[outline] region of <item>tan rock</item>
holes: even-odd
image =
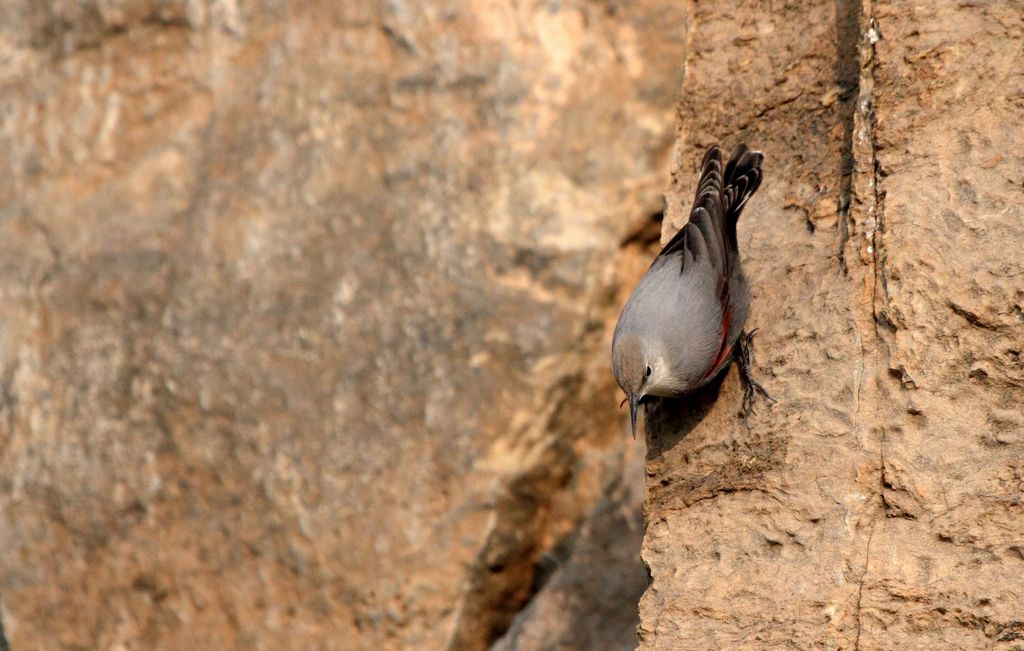
[[[610,323],[650,256],[668,160],[672,162],[664,234],[685,222],[699,155],[709,143],[746,141],[767,151],[766,180],[741,222],[741,245],[752,282],[759,371],[778,403],[742,424],[735,371],[696,399],[664,404],[651,419],[643,557],[653,579],[640,604],[641,648],[1015,648],[1024,637],[1024,420],[1022,195],[1024,191],[1022,20],[1017,3],[792,2],[769,8],[708,3],[531,4],[466,0],[416,3],[94,0],[68,4],[18,0],[0,6],[0,526],[0,645],[18,649],[109,648],[561,649],[629,648],[645,572],[637,560],[640,445],[630,444],[607,363]]]
[[[615,317],[622,265],[642,264],[642,254],[619,246],[660,204],[684,49],[684,9],[669,1],[598,5],[455,0],[421,3],[96,0],[74,3],[18,1],[0,7],[0,238],[0,617],[13,649],[106,648],[482,648],[502,635],[535,591],[570,600],[566,624],[516,619],[516,631],[543,629],[572,641],[571,622],[588,620],[587,607],[620,608],[624,616],[604,624],[629,640],[645,575],[638,558],[640,525],[623,469],[626,438],[608,369],[604,325]],[[598,591],[584,558],[615,559]]]
[[[1020,129],[1022,15],[1014,2],[915,4],[875,2],[825,3],[797,2],[767,12],[698,3],[691,21],[673,190],[668,199],[675,226],[684,220],[701,151],[710,141],[747,141],[766,150],[766,181],[741,221],[740,240],[755,296],[750,326],[760,328],[757,346],[763,380],[779,402],[744,424],[734,416],[740,400],[735,372],[697,399],[662,405],[649,455],[644,554],[653,580],[641,603],[641,649],[770,648],[1015,648],[1024,637],[1022,477],[1024,461],[1019,414],[1024,388],[1021,362],[1024,194],[1024,133]],[[838,102],[823,102],[837,82]]]

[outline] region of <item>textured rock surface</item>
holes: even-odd
[[[653,580],[641,603],[641,648],[1020,648],[1024,635],[1024,426],[1024,262],[1024,132],[1017,128],[1024,103],[1024,23],[1018,2],[905,4],[900,2],[775,3],[772,12],[697,4],[689,23],[689,48],[666,236],[684,221],[701,152],[710,141],[749,141],[767,151],[766,181],[741,222],[741,247],[755,293],[753,313],[762,378],[779,403],[758,413],[746,426],[735,417],[740,393],[735,374],[691,401],[664,404],[652,418],[644,555]]]
[[[611,499],[601,504],[576,535],[566,539],[571,545],[571,556],[559,564],[543,589],[518,616],[502,639],[492,647],[492,651],[511,651],[515,649],[561,650],[578,649],[633,649],[636,644],[636,603],[648,583],[647,572],[635,570],[638,562],[642,524],[637,517],[641,508],[643,461],[642,445],[627,447],[626,485],[611,487]],[[634,489],[629,483],[639,484]]]
[[[742,424],[735,372],[694,400],[665,404],[650,419],[644,557],[654,580],[640,603],[643,648],[1014,648],[1024,644],[1024,363],[1024,131],[1024,28],[1019,3],[778,2],[765,7],[694,3],[529,3],[453,0],[425,3],[100,0],[72,2],[18,0],[0,11],[0,503],[0,648],[389,648],[629,648],[646,574],[637,563],[638,446],[629,445],[607,365],[608,326],[647,259],[674,136],[666,235],[685,220],[699,155],[710,142],[745,140],[766,150],[768,177],[741,224],[763,380],[780,402]],[[679,84],[678,133],[671,128]]]
[[[625,436],[606,362],[606,327],[621,297],[619,268],[641,271],[639,247],[619,248],[660,206],[684,53],[684,9],[671,2],[554,4],[458,0],[418,3],[97,0],[75,3],[20,0],[0,7],[0,310],[0,620],[13,648],[483,648],[515,622],[503,648],[542,648],[544,636],[574,644],[571,626],[605,612],[606,636],[628,646],[646,573],[638,563],[637,493],[623,478]],[[564,622],[515,615],[538,589],[538,600],[561,604]],[[597,586],[588,558],[608,564]]]

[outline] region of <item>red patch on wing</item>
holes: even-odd
[[[730,311],[726,308],[723,317],[720,348],[714,360],[702,378],[706,379],[716,371],[724,361],[729,352],[727,345],[727,339],[731,315]]]

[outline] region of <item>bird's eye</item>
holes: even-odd
[[[645,379],[649,378],[651,376],[652,370],[650,366],[647,366],[646,369],[645,375]]]

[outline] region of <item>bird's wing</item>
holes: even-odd
[[[709,371],[719,368],[731,346],[727,338],[731,316],[730,312],[729,279],[739,255],[736,228],[740,214],[745,204],[760,185],[763,154],[749,149],[746,145],[741,144],[734,149],[728,163],[723,167],[721,149],[716,145],[709,148],[703,159],[694,202],[688,223],[675,234],[660,252],[656,260],[668,257],[678,258],[681,272],[696,262],[706,259],[716,276],[716,292],[721,306],[722,322],[722,345]]]
[[[723,169],[721,149],[717,145],[711,147],[704,156],[695,198],[688,223],[673,236],[656,258],[678,257],[681,270],[696,261],[706,259],[720,280],[716,286],[721,289],[723,284],[727,283],[729,262],[725,205],[723,201]]]
[[[687,261],[707,257],[715,271],[727,278],[738,253],[736,226],[743,207],[761,184],[763,154],[740,143],[734,150],[723,171],[721,149],[716,145],[709,148],[703,159],[696,195],[688,223],[675,234],[663,248],[658,257],[678,256],[684,268]]]

